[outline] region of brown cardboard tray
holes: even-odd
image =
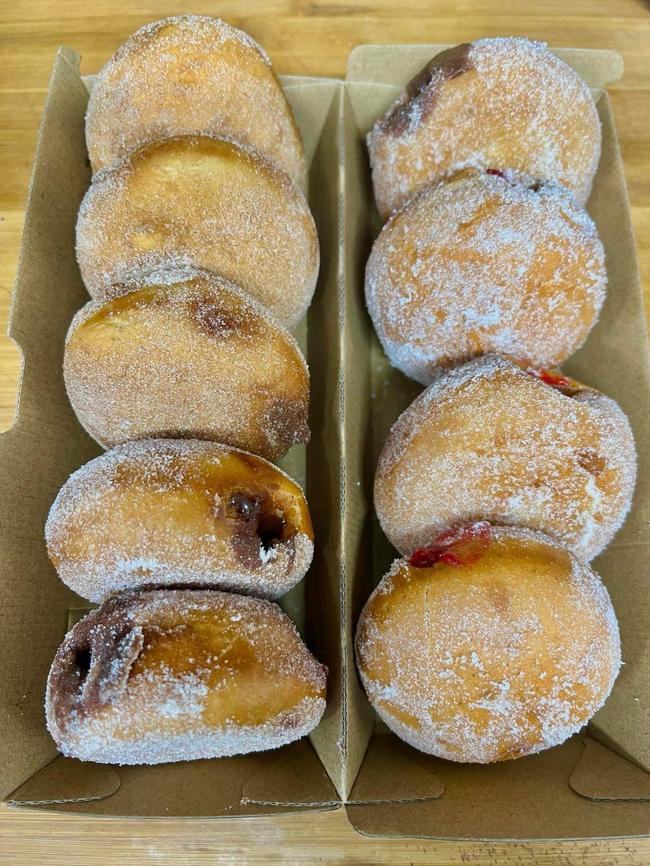
[[[35,155],[10,331],[24,354],[24,367],[15,425],[0,437],[0,539],[1,693],[0,793],[12,805],[100,815],[234,816],[338,807],[344,803],[353,826],[368,834],[449,838],[563,838],[637,835],[649,832],[650,754],[647,726],[649,612],[645,562],[650,537],[649,444],[650,382],[640,287],[621,162],[607,96],[601,88],[621,75],[621,57],[608,51],[558,51],[592,86],[603,124],[603,156],[589,207],[606,245],[610,292],[599,326],[566,369],[617,399],[631,418],[639,449],[639,481],[633,512],[610,549],[595,563],[609,588],[620,619],[625,663],[613,695],[585,734],[541,755],[493,766],[458,765],[424,756],[399,741],[376,720],[357,681],[352,648],[353,628],[362,604],[393,556],[372,515],[371,490],[376,457],[388,427],[419,389],[388,365],[373,334],[363,303],[363,266],[379,223],[372,200],[363,135],[413,74],[442,46],[364,46],[351,53],[347,82],[287,77],[281,80],[304,137],[310,168],[310,202],[320,234],[322,265],[315,301],[297,335],[309,359],[312,379],[311,442],[306,449],[294,449],[282,465],[305,485],[317,534],[317,555],[306,581],[282,601],[316,655],[330,667],[328,710],[312,737],[274,752],[154,767],[110,767],[61,758],[44,727],[43,692],[50,661],[68,625],[86,605],[59,581],[46,555],[42,531],[48,508],[66,476],[100,450],[78,425],[64,392],[61,368],[64,337],[72,315],[87,299],[74,258],[74,230],[77,208],[90,179],[82,120],[92,80],[80,79],[78,56],[65,47],[57,55]]]

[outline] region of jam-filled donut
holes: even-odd
[[[116,764],[153,764],[233,755],[276,748],[305,736],[317,725],[325,709],[326,669],[311,655],[290,619],[272,602],[213,590],[156,590],[123,593],[112,597],[73,627],[57,652],[48,677],[45,708],[48,728],[62,754],[83,760]]]
[[[69,399],[83,427],[104,447],[142,438],[190,438],[214,440],[273,459],[280,457],[294,444],[308,442],[309,371],[294,338],[276,323],[268,311],[231,283],[206,272],[170,272],[114,289],[118,295],[110,300],[90,302],[75,315],[65,343],[64,376]]]
[[[385,218],[417,191],[437,183],[463,168],[494,169],[556,181],[572,190],[582,203],[588,198],[600,156],[601,134],[599,117],[587,84],[564,62],[551,53],[544,44],[521,38],[489,38],[457,46],[436,56],[409,84],[397,101],[375,125],[368,138],[375,197],[379,213]]]
[[[631,504],[636,472],[635,446],[629,422],[616,402],[566,376],[533,369],[527,371],[498,356],[487,356],[445,373],[418,397],[400,416],[388,435],[379,460],[374,491],[376,512],[386,536],[404,556],[423,546],[450,526],[478,520],[538,529],[566,545],[577,556],[589,562],[612,540]]]
[[[407,375],[426,385],[441,366],[450,366],[490,351],[549,368],[560,364],[582,344],[596,320],[605,297],[606,273],[603,248],[592,220],[571,194],[556,184],[513,182],[498,174],[468,171],[437,187],[423,192],[390,218],[374,244],[366,269],[366,300],[377,334],[391,363]]]
[[[206,16],[182,15],[147,24],[128,38],[98,74],[90,95],[86,117],[86,137],[92,168],[95,173],[148,142],[183,134],[226,135],[252,147],[275,163],[302,186],[305,180],[305,158],[301,139],[291,110],[283,94],[266,53],[250,36],[221,20]]]
[[[402,739],[421,751],[452,761],[486,763],[520,757],[557,745],[579,730],[604,703],[618,674],[621,658],[617,623],[609,596],[599,577],[587,566],[542,534],[516,528],[491,528],[486,524],[468,525],[407,560],[396,560],[364,607],[357,629],[356,649],[359,672],[369,700],[385,723]]]
[[[83,279],[92,298],[103,297],[112,284],[122,282],[138,272],[189,266],[202,267],[234,281],[270,309],[281,324],[291,328],[302,318],[311,300],[318,275],[319,249],[314,222],[302,192],[284,172],[250,149],[230,141],[202,136],[181,136],[149,144],[125,158],[114,167],[96,175],[81,204],[77,226],[77,257]]]
[[[45,530],[48,553],[62,580],[81,596],[97,602],[116,591],[146,585],[159,586],[183,584],[202,585],[269,598],[279,598],[304,577],[313,555],[313,531],[308,507],[301,488],[282,471],[260,457],[215,443],[192,440],[145,440],[124,444],[90,461],[74,473],[63,486],[50,511]]]

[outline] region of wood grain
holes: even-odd
[[[650,78],[650,14],[643,0],[549,0],[535,4],[522,0],[407,0],[258,0],[254,2],[221,0],[193,3],[190,11],[222,16],[247,30],[267,48],[278,71],[288,74],[343,76],[350,49],[363,43],[456,42],[488,35],[525,35],[546,40],[552,45],[615,48],[625,56],[625,76],[610,90],[623,154],[646,298],[650,273]],[[353,833],[342,811],[289,817],[203,821],[96,819],[16,811],[3,806],[0,810],[0,859],[11,866],[59,864],[93,866],[128,863],[185,864],[345,864],[351,866],[366,864],[464,864],[613,866],[650,863],[650,840],[641,840],[497,845],[366,838]],[[129,33],[147,21],[188,10],[187,5],[171,0],[142,0],[137,5],[128,0],[33,0],[29,3],[0,0],[0,179],[0,331],[4,332],[17,258],[35,137],[54,53],[63,41],[81,53],[83,73],[95,72]],[[0,338],[0,430],[11,425],[21,356],[9,338]]]

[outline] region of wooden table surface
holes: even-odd
[[[457,42],[490,35],[524,35],[547,41],[550,45],[615,48],[625,57],[625,77],[610,89],[625,166],[641,268],[647,294],[650,271],[650,109],[650,12],[643,0],[492,0],[488,3],[477,0],[278,0],[197,2],[190,6],[171,0],[91,0],[22,0],[0,0],[0,43],[3,49],[0,73],[0,331],[4,332],[17,256],[36,131],[57,45],[66,42],[82,55],[82,73],[95,73],[126,36],[146,21],[185,11],[218,15],[243,28],[264,45],[280,73],[343,77],[350,49],[362,43]],[[585,864],[650,864],[650,841],[610,841],[504,845],[372,839],[357,835],[346,822],[344,811],[274,818],[202,821],[93,819],[18,811],[0,806],[0,861],[12,866],[143,863],[172,864],[367,864],[498,864],[502,866]],[[20,366],[18,353],[9,338],[0,338],[0,430],[10,426]]]

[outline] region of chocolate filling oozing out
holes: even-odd
[[[113,598],[100,609],[93,611],[75,627],[74,633],[69,633],[55,659],[50,675],[50,687],[56,698],[54,710],[58,724],[63,728],[72,711],[91,714],[117,697],[125,687],[131,670],[144,645],[144,631],[124,620],[125,603],[120,598]]]
[[[78,670],[80,683],[83,684],[90,670],[92,657],[90,647],[86,647],[77,649],[74,654],[74,667]]]
[[[412,126],[428,117],[434,106],[438,96],[436,88],[430,86],[435,82],[439,86],[445,81],[455,78],[474,68],[469,57],[471,47],[469,43],[464,43],[442,52],[432,59],[406,87],[403,99],[386,116],[380,124],[381,131],[397,137],[411,130]],[[416,104],[417,110],[413,111]]]
[[[287,526],[284,516],[265,492],[256,494],[239,491],[231,494],[227,508],[227,516],[238,521],[232,537],[232,547],[244,565],[253,568],[260,566],[264,561],[263,554],[269,552],[284,540]]]

